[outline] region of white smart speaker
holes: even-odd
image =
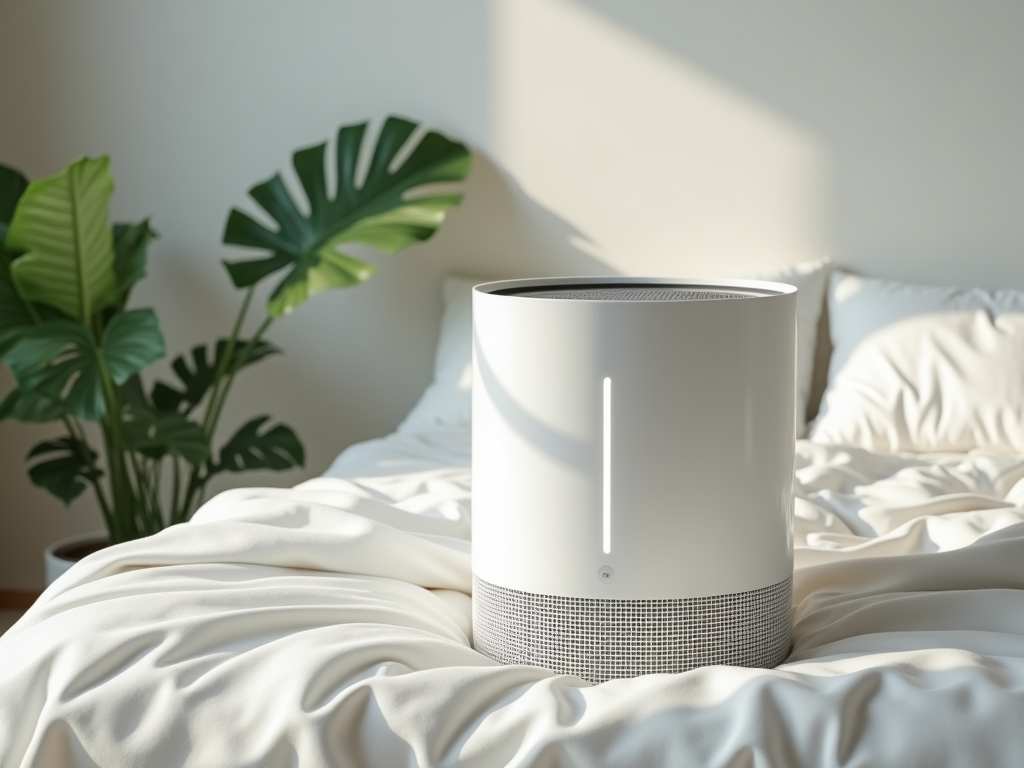
[[[516,280],[476,285],[473,294],[473,630],[476,649],[501,663],[537,665],[596,682],[651,673],[671,673],[711,664],[769,667],[782,662],[790,647],[796,318],[796,288],[778,283],[613,277]]]

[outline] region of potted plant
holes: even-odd
[[[293,166],[306,196],[308,214],[302,212],[277,174],[248,193],[278,225],[271,230],[240,210],[231,210],[223,236],[224,244],[262,249],[260,257],[224,262],[233,285],[244,292],[230,334],[212,343],[199,345],[172,360],[175,381],[146,384],[141,374],[166,351],[155,311],[131,306],[131,288],[146,275],[147,246],[156,235],[149,222],[109,224],[107,204],[114,188],[107,157],[78,159],[56,176],[29,183],[18,171],[0,165],[0,358],[12,370],[17,386],[0,404],[0,419],[62,423],[65,435],[38,443],[28,454],[30,480],[68,504],[88,488],[95,494],[111,544],[132,540],[188,520],[204,499],[209,481],[220,473],[259,469],[283,470],[304,464],[304,448],[293,430],[262,415],[252,418],[224,441],[218,439],[217,426],[238,373],[279,350],[264,337],[270,325],[324,289],[359,285],[374,273],[373,265],[343,252],[345,244],[361,243],[389,255],[432,236],[462,195],[425,186],[464,180],[471,165],[467,148],[432,131],[417,139],[415,123],[391,116],[380,130],[362,181],[357,182],[357,166],[367,124],[344,126],[338,132],[336,190],[329,191],[325,171],[325,143],[293,153]],[[249,315],[256,286],[279,274],[262,317],[253,322]]]

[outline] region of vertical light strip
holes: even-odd
[[[609,377],[605,377],[603,381],[603,552],[609,555],[611,547],[611,381]]]

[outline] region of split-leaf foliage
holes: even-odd
[[[279,174],[251,189],[250,194],[277,226],[270,229],[237,208],[229,212],[223,243],[263,250],[254,258],[224,263],[233,283],[244,292],[231,334],[212,343],[196,345],[170,362],[173,380],[144,384],[142,373],[165,354],[165,342],[154,310],[129,307],[133,287],[146,276],[148,246],[158,236],[148,221],[110,224],[107,206],[114,189],[108,158],[80,158],[55,176],[31,182],[15,169],[0,164],[0,358],[12,371],[17,385],[0,400],[0,419],[63,423],[66,435],[38,443],[28,454],[30,480],[68,504],[91,487],[97,498],[113,543],[144,536],[188,519],[203,500],[209,480],[223,472],[290,469],[305,464],[304,449],[294,430],[263,415],[248,420],[224,441],[218,441],[218,424],[237,373],[280,350],[263,337],[271,323],[325,289],[358,285],[375,273],[374,265],[345,251],[354,243],[389,254],[432,236],[461,195],[437,186],[466,178],[471,158],[465,146],[433,132],[417,132],[416,123],[394,117],[386,119],[373,146],[367,147],[367,124],[342,126],[336,143],[336,189],[328,190],[325,143],[293,153],[293,166],[306,198],[304,206],[293,199]],[[243,334],[256,287],[276,273],[282,275],[269,294],[266,315],[253,332]],[[359,168],[362,155],[370,157],[365,170]]]

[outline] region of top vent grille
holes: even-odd
[[[520,290],[500,291],[503,293],[526,297],[571,300],[626,301],[696,301],[751,298],[752,294],[721,289],[698,287],[689,288],[665,286],[622,285],[620,286],[560,286]]]

